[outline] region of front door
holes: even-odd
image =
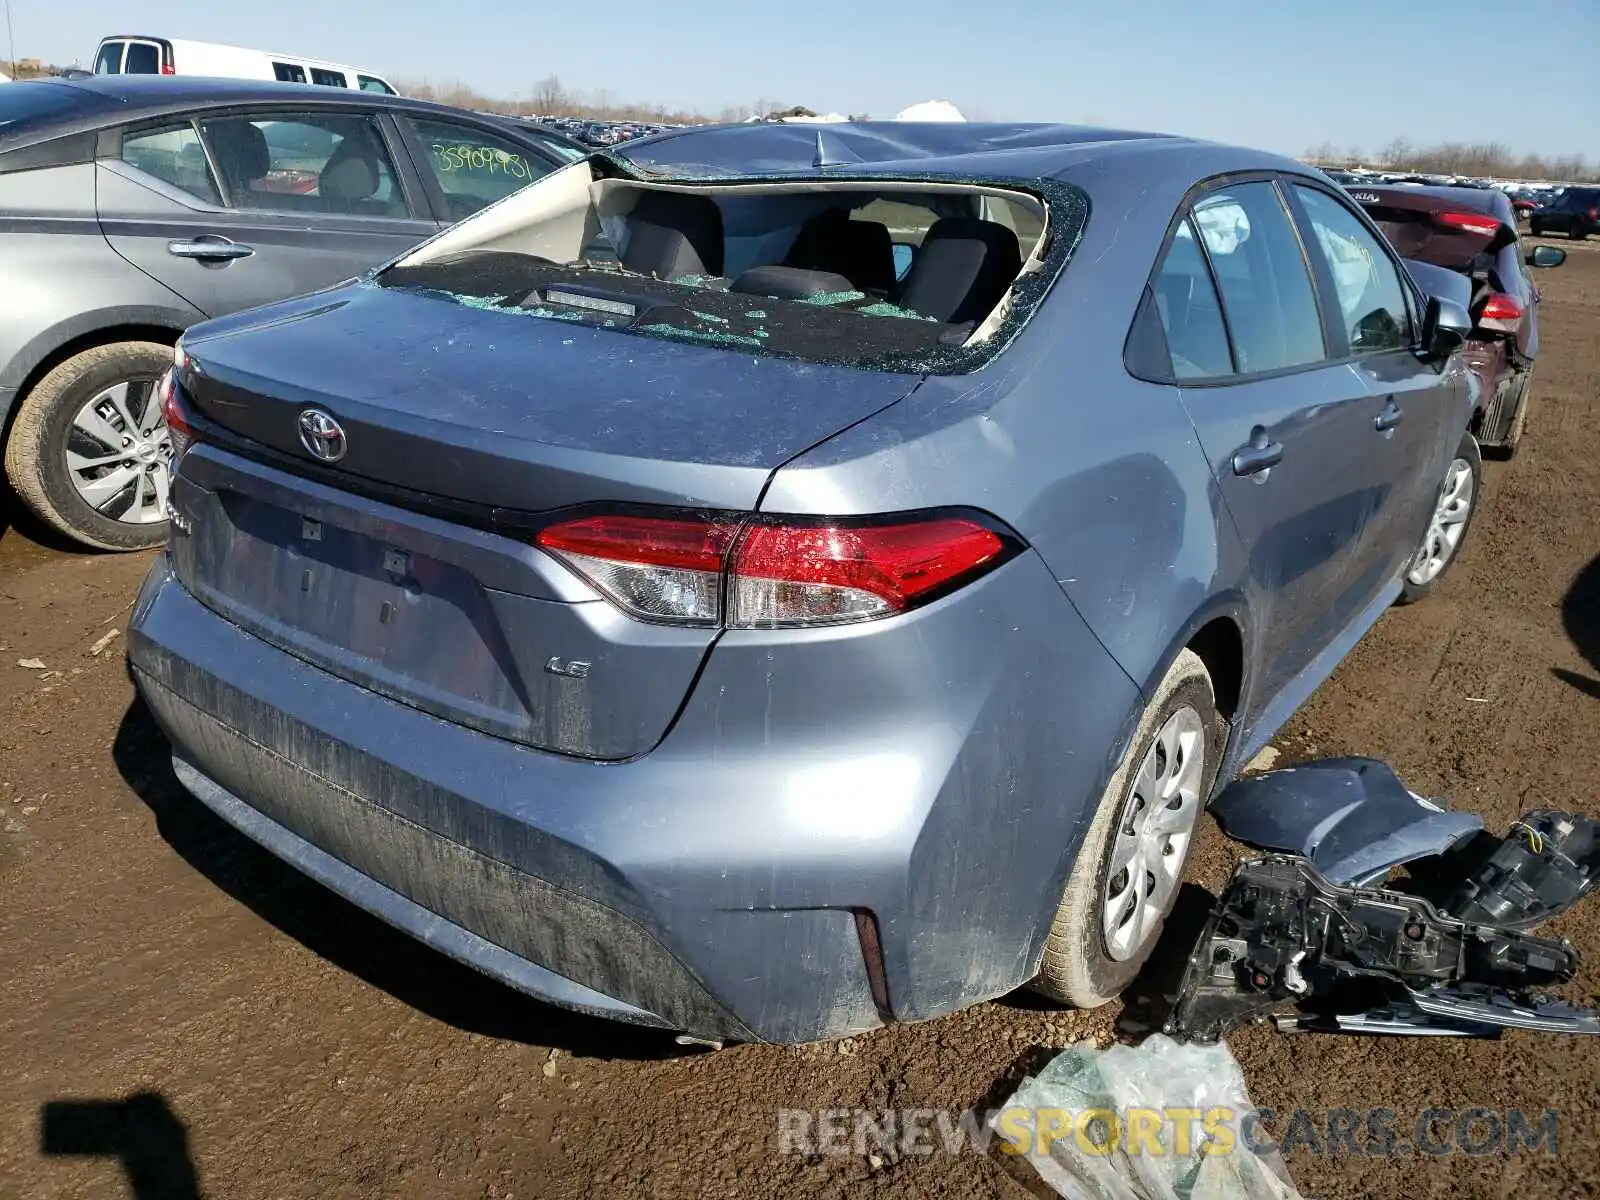
[[[179,120],[124,132],[119,156],[100,160],[98,204],[102,226],[113,249],[212,317],[327,287],[389,260],[437,231],[438,225],[404,183],[374,115],[355,111],[321,110],[303,113],[279,111],[237,112],[196,121]]]
[[[1386,524],[1375,532],[1381,543],[1373,559],[1397,573],[1414,555],[1436,505],[1440,484],[1467,424],[1469,402],[1456,379],[1418,356],[1416,323],[1399,263],[1349,206],[1327,190],[1296,183],[1289,190],[1302,223],[1314,265],[1336,300],[1336,319],[1353,366],[1368,392],[1382,406],[1374,419],[1377,439],[1367,438],[1380,481],[1393,495]]]

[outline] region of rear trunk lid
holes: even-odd
[[[397,288],[353,285],[199,326],[184,341],[195,362],[187,392],[200,414],[234,433],[308,463],[315,462],[300,440],[298,417],[307,408],[322,408],[344,427],[348,450],[337,469],[345,475],[493,508],[538,511],[597,500],[650,502],[735,509],[752,509],[770,473],[796,454],[908,394],[918,376],[858,370],[622,334],[509,309],[487,310]]]
[[[412,293],[359,285],[197,327],[185,341],[184,400],[200,418],[201,444],[187,452],[174,485],[173,561],[185,585],[207,605],[273,645],[370,689],[453,722],[544,749],[609,761],[649,752],[669,727],[716,635],[713,629],[649,625],[626,616],[520,534],[551,510],[592,503],[639,503],[753,511],[772,471],[793,456],[908,394],[918,377],[858,371],[629,336],[507,312],[484,311]],[[318,463],[300,441],[300,413],[318,407],[342,425],[348,453],[334,464]]]

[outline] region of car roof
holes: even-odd
[[[130,121],[213,106],[281,103],[313,108],[350,105],[462,116],[464,111],[432,102],[348,88],[315,85],[184,76],[106,75],[71,80],[52,78],[15,82],[7,87],[70,89],[82,95],[85,104],[10,126],[3,131],[6,144],[17,145],[124,124]]]
[[[648,173],[702,178],[827,174],[828,168],[917,175],[951,180],[1067,178],[1075,167],[1114,158],[1196,153],[1195,164],[1213,170],[1273,169],[1316,177],[1317,173],[1292,159],[1160,133],[1057,124],[965,122],[927,123],[885,121],[837,123],[751,123],[691,127],[643,137],[612,148],[610,154]]]

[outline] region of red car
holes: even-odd
[[[1526,269],[1560,266],[1567,252],[1547,245],[1525,249],[1518,235],[1516,214],[1510,199],[1501,190],[1442,186],[1349,186],[1350,193],[1382,229],[1401,256],[1457,272],[1471,281],[1470,312],[1475,324],[1462,353],[1482,386],[1482,401],[1472,429],[1482,447],[1509,458],[1519,442],[1526,418],[1530,377],[1538,351],[1537,307],[1540,296]]]

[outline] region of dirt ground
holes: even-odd
[[[150,556],[100,557],[64,551],[0,514],[0,1075],[0,1197],[368,1197],[1029,1196],[1042,1190],[1027,1168],[998,1152],[809,1158],[777,1153],[779,1108],[965,1108],[996,1104],[1049,1050],[1084,1036],[1108,1038],[1120,1005],[1091,1014],[1054,1012],[1023,995],[834,1046],[686,1051],[664,1036],[568,1015],[519,996],[422,948],[307,881],[216,820],[174,782],[160,737],[131,694],[117,638],[97,656],[89,648],[123,624]],[[1488,465],[1484,504],[1454,575],[1428,603],[1390,613],[1277,741],[1286,761],[1335,753],[1365,753],[1390,760],[1413,787],[1482,813],[1493,831],[1533,804],[1594,810],[1600,762],[1600,244],[1571,248],[1567,267],[1542,274],[1544,345],[1524,447],[1514,461]],[[1230,1039],[1256,1101],[1277,1111],[1392,1108],[1403,1141],[1423,1109],[1559,1110],[1557,1151],[1378,1158],[1295,1150],[1288,1160],[1299,1188],[1313,1196],[1597,1196],[1600,1184],[1600,1041],[1514,1033],[1500,1042],[1285,1035],[1256,1027]],[[1566,997],[1600,1005],[1600,903],[1589,902],[1550,928],[1571,938],[1588,964]],[[1215,889],[1236,850],[1210,829],[1193,877]],[[1207,897],[1191,890],[1184,911],[1203,915]]]

